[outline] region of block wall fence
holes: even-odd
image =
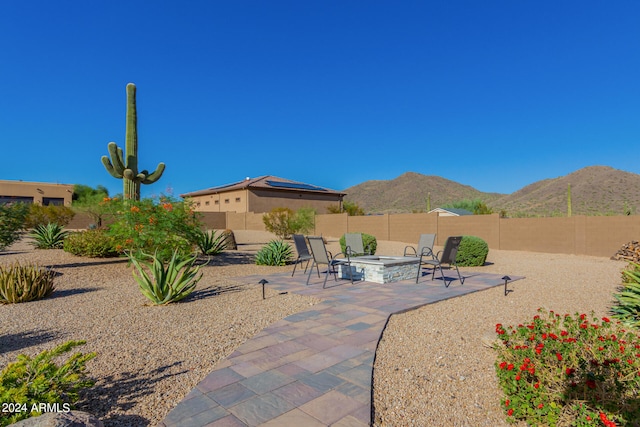
[[[484,239],[491,249],[600,256],[611,257],[622,245],[634,240],[640,241],[640,215],[626,216],[584,216],[537,218],[500,218],[498,214],[486,215],[472,215],[456,217],[422,213],[414,214],[391,214],[364,216],[348,216],[344,214],[324,214],[315,216],[315,227],[311,234],[338,238],[347,232],[360,232],[370,234],[381,240],[417,243],[420,233],[436,233],[436,245],[442,246],[449,235],[473,235]],[[202,221],[208,229],[254,230],[265,231],[261,213],[202,212]],[[86,229],[92,220],[78,213],[67,227],[71,229]]]
[[[442,246],[449,235],[473,235],[484,239],[491,249],[600,256],[611,257],[622,245],[634,240],[640,241],[640,215],[626,216],[582,216],[539,218],[500,218],[498,214],[486,215],[472,215],[456,217],[422,213],[414,214],[391,214],[364,216],[348,216],[344,214],[333,214],[315,215],[315,229],[308,234],[339,237],[348,232],[360,232],[370,234],[381,240],[417,243],[420,233],[436,233],[436,245]],[[226,227],[222,227],[222,217],[208,218],[208,213],[203,219],[206,225],[217,225],[209,228],[222,228],[265,231],[262,213],[215,213],[224,216]]]

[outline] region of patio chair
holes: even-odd
[[[355,257],[365,255],[371,255],[371,251],[368,245],[366,248],[364,246],[362,233],[345,233],[345,253],[350,257]]]
[[[306,273],[309,263],[313,258],[308,248],[305,237],[300,234],[294,234],[292,235],[298,256],[294,264],[294,269],[292,273],[292,278],[295,273],[298,263],[301,262],[306,261],[304,272]]]
[[[419,240],[417,247],[415,248],[412,246],[407,246],[405,247],[403,256],[414,256],[418,257],[426,255],[432,255],[433,247],[435,242],[436,234],[421,234]]]
[[[311,249],[313,261],[307,279],[306,285],[309,285],[310,277],[314,266],[316,267],[319,277],[319,265],[327,265],[327,270],[323,285],[323,288],[325,288],[329,274],[334,274],[335,281],[337,281],[337,266],[344,266],[348,272],[352,285],[353,283],[353,274],[351,268],[350,256],[347,254],[347,258],[337,258],[338,254],[334,257],[327,250],[322,237],[309,236],[307,240]]]
[[[439,269],[446,287],[450,285],[453,280],[452,278],[448,284],[442,268],[442,264],[448,264],[450,269],[453,266],[456,270],[461,283],[464,284],[464,279],[460,274],[456,261],[456,257],[459,245],[462,239],[462,236],[451,236],[453,237],[448,237],[443,250],[436,255],[431,252],[429,255],[420,255],[420,262],[416,279],[417,284],[421,274],[421,269],[422,265],[430,265],[433,267],[432,272],[432,281],[434,278],[436,269]]]

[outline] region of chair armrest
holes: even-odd
[[[407,256],[410,248],[413,253],[413,255],[417,256],[417,253],[416,248],[415,248],[412,246],[406,246],[404,249],[403,256]]]

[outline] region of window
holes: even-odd
[[[224,203],[228,204],[230,201],[230,199],[226,199],[225,198]]]
[[[220,204],[219,203],[219,200],[215,200],[214,203],[216,205]]]
[[[211,204],[210,203],[209,201],[205,201],[205,205],[207,206]]]
[[[235,202],[238,203],[242,200],[240,199],[242,198],[238,197],[236,199],[235,197]]]
[[[44,206],[54,205],[55,206],[63,206],[64,204],[64,198],[43,197],[42,204]]]

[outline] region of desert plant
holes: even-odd
[[[539,315],[535,315],[532,322],[504,328],[502,324],[496,324],[496,331],[499,342],[494,347],[498,355],[495,365],[499,383],[505,394],[502,404],[510,422],[523,421],[530,425],[561,425],[584,426],[616,425],[631,425],[640,418],[640,408],[637,391],[640,386],[640,359],[637,355],[640,342],[637,332],[627,330],[605,317],[598,319],[593,315],[579,314],[562,316],[551,311],[545,315],[540,308]]]
[[[44,298],[50,295],[54,290],[54,272],[50,270],[31,264],[27,265],[22,265],[17,263],[7,266],[0,266],[0,303],[3,304],[26,302]]]
[[[29,206],[23,203],[13,203],[9,204],[0,205],[0,250],[2,250],[20,239],[24,228],[25,221],[29,211]]]
[[[376,253],[377,247],[377,239],[373,235],[362,233],[363,245],[364,249],[369,248],[370,254],[373,255]],[[339,240],[340,245],[342,253],[346,253],[346,247],[345,234]]]
[[[129,258],[135,268],[133,275],[139,286],[142,293],[155,305],[164,305],[184,299],[194,290],[203,273],[198,274],[201,266],[193,267],[197,257],[182,257],[176,249],[166,266],[156,253],[152,255],[141,252],[134,254],[129,254]]]
[[[53,361],[58,357],[85,343],[85,341],[69,341],[50,350],[45,350],[33,358],[22,354],[17,357],[17,361],[8,364],[0,373],[0,401],[5,405],[13,405],[0,410],[0,426],[6,426],[28,417],[41,415],[41,404],[58,404],[59,410],[71,410],[71,404],[79,401],[79,391],[93,385],[94,381],[87,377],[85,363],[95,357],[97,353],[76,353],[59,366]]]
[[[293,248],[287,243],[280,240],[272,240],[257,252],[255,258],[255,262],[257,265],[276,266],[284,266],[293,259]]]
[[[294,210],[287,208],[273,208],[270,212],[263,215],[263,222],[267,231],[274,233],[279,239],[288,239],[293,233],[292,226],[294,215]]]
[[[123,250],[122,246],[118,246],[114,237],[108,235],[106,231],[102,229],[95,229],[81,232],[70,233],[64,241],[63,250],[77,256],[94,257],[115,257],[120,255]]]
[[[34,229],[30,235],[34,240],[31,244],[38,249],[58,249],[63,247],[64,240],[68,236],[69,232],[63,229],[65,228],[55,223],[48,223],[45,225],[39,225]]]
[[[46,225],[50,223],[56,224],[60,226],[66,226],[72,220],[75,215],[74,210],[69,207],[65,206],[50,205],[44,206],[37,204],[31,204],[29,210],[25,223],[25,229],[35,228]]]
[[[628,268],[623,271],[623,283],[622,288],[619,293],[614,293],[615,302],[611,309],[613,317],[628,325],[636,328],[640,328],[640,264],[630,263]]]
[[[314,229],[315,217],[316,213],[315,209],[311,208],[299,208],[295,213],[291,224],[292,234],[302,233],[306,234]]]
[[[127,97],[126,128],[125,152],[114,142],[108,143],[108,149],[111,159],[107,156],[102,156],[101,160],[105,168],[113,177],[123,180],[123,197],[128,200],[140,200],[140,188],[141,184],[151,184],[159,180],[163,173],[165,168],[165,163],[159,163],[157,168],[154,172],[150,173],[146,170],[138,171],[138,146],[137,123],[136,96],[136,87],[132,82],[126,85]]]
[[[209,231],[198,229],[195,233],[196,244],[203,255],[216,255],[222,252],[226,249],[228,235],[223,232],[218,233],[214,230]]]
[[[474,236],[463,236],[463,237],[460,243],[456,257],[456,262],[458,266],[483,266],[488,255],[489,249],[487,243],[481,238]]]
[[[129,252],[142,251],[148,253],[155,253],[164,261],[168,261],[176,249],[183,258],[192,254],[195,246],[195,234],[202,227],[197,213],[192,210],[190,203],[185,201],[181,202],[166,196],[162,196],[157,199],[147,198],[139,201],[127,200],[129,201],[110,200],[106,202],[115,220],[108,226],[108,233],[115,238],[117,243]]]

